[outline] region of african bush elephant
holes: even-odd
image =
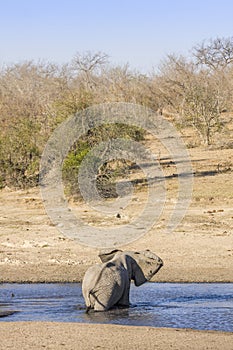
[[[112,250],[112,251],[100,253],[99,256],[102,262],[91,267],[86,271],[82,285],[82,292],[85,300],[87,313],[91,308],[95,311],[106,311],[115,306],[124,307],[129,307],[129,299],[130,281],[133,280],[135,285],[139,286],[152,278],[159,270],[163,265],[163,261],[155,254],[148,250],[136,252],[130,251],[125,252],[118,250]]]

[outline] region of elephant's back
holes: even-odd
[[[122,284],[124,284],[127,277],[126,275],[126,271],[124,267],[120,265],[121,266],[118,266],[110,262],[109,262],[105,264],[105,266],[102,272],[105,286],[112,286],[112,287],[116,285],[122,287]]]
[[[125,268],[122,266],[117,266],[111,262],[108,262],[103,264],[98,264],[88,269],[84,277],[83,284],[84,288],[86,284],[92,292],[98,293],[102,293],[106,294],[113,290],[122,289],[125,285],[128,278]]]
[[[95,286],[93,292],[105,307],[107,309],[111,307],[119,301],[127,288],[128,278],[125,269],[121,266],[117,266],[113,265],[112,266],[110,262],[106,264],[105,268],[103,268],[99,282]]]

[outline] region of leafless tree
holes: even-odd
[[[193,49],[193,55],[195,58],[198,65],[204,66],[212,70],[224,69],[228,66],[233,63],[233,37],[225,38],[218,37],[214,39],[209,39],[208,41],[204,41],[200,44],[196,45]]]
[[[91,89],[96,85],[95,81],[94,76],[100,74],[103,67],[105,65],[108,63],[108,55],[104,53],[100,52],[95,52],[87,51],[83,53],[78,53],[77,52],[72,61],[72,66],[73,70],[78,72],[81,76],[85,85],[85,88],[90,89]]]
[[[220,90],[219,82],[217,78],[217,73],[211,74],[205,70],[199,70],[192,61],[190,62],[182,57],[177,57],[173,55],[169,55],[167,59],[161,67],[161,73],[158,78],[158,82],[161,95],[161,99],[164,107],[169,109],[180,118],[179,122],[192,125],[198,132],[204,143],[208,145],[212,142],[212,138],[215,132],[219,130],[221,126],[221,113],[226,107],[227,97],[225,89]]]

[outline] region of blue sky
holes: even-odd
[[[205,39],[219,37],[228,37],[233,36],[233,0],[227,0],[110,0],[0,0],[0,65],[34,59],[43,59],[59,63],[69,62],[76,52],[93,51],[101,51],[110,55],[110,62],[117,64],[129,63],[131,67],[146,72],[159,64],[168,53],[173,53],[189,55],[191,48]]]

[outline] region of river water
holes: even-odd
[[[68,322],[101,323],[158,327],[189,328],[201,330],[216,330],[233,332],[233,283],[147,283],[139,287],[131,286],[130,299],[132,306],[128,309],[116,309],[105,312],[93,312],[86,314],[80,283],[52,283],[48,284],[0,284],[0,315],[7,311],[17,311],[6,317],[0,317],[0,321],[45,321]]]

